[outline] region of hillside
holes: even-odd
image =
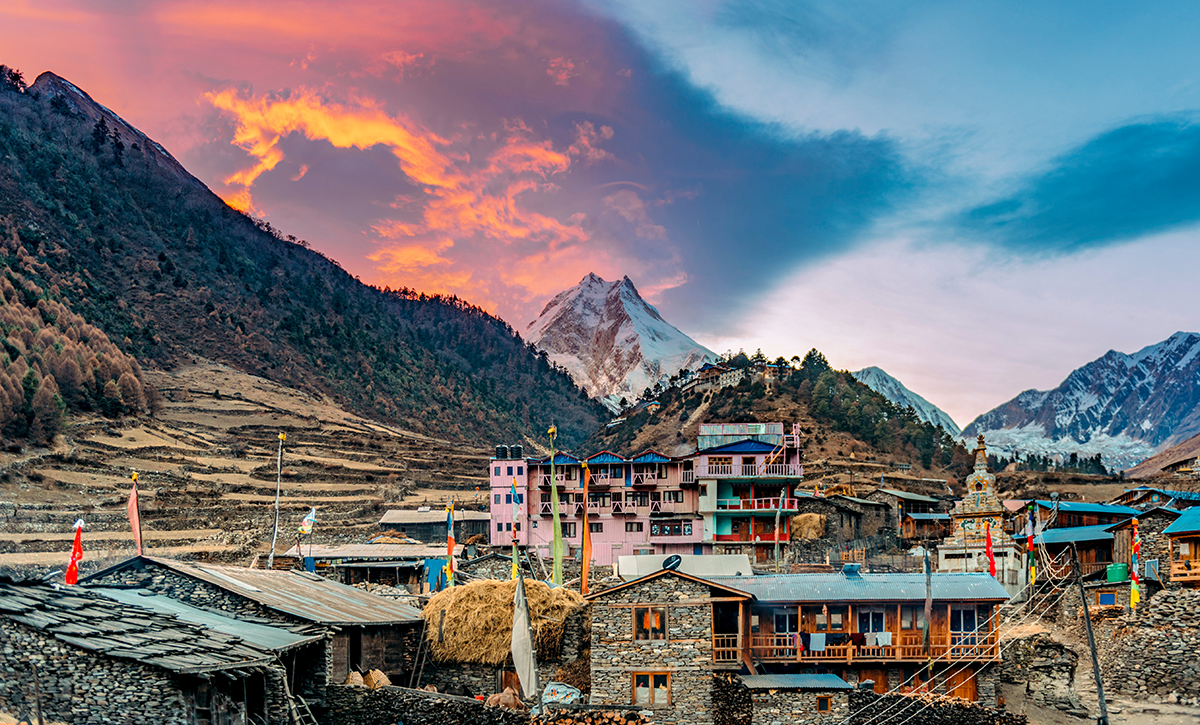
[[[1135,479],[1149,478],[1162,472],[1165,467],[1183,460],[1195,458],[1200,455],[1200,433],[1147,459],[1130,469],[1124,472],[1126,478]],[[1179,487],[1173,485],[1167,487]]]
[[[233,210],[191,176],[161,147],[64,80],[46,72],[25,94],[16,88],[0,89],[0,265],[10,281],[19,273],[31,285],[21,302],[28,310],[58,303],[101,331],[121,353],[146,368],[171,369],[197,355],[305,391],[327,396],[356,413],[444,439],[482,443],[538,439],[553,420],[566,444],[582,441],[598,426],[604,410],[501,320],[462,300],[366,286],[305,243]]]
[[[800,425],[807,473],[816,475],[829,466],[848,470],[863,465],[847,463],[852,455],[855,461],[877,460],[876,468],[889,469],[892,463],[911,463],[913,477],[960,477],[970,469],[970,455],[943,430],[917,418],[910,409],[901,409],[845,371],[832,370],[822,354],[814,350],[806,356],[798,369],[789,369],[778,383],[768,385],[746,379],[740,384],[717,391],[684,393],[680,388],[669,388],[659,399],[663,406],[652,414],[647,408],[628,416],[624,421],[601,430],[578,450],[588,452],[605,449],[630,454],[653,448],[671,456],[693,452],[700,422],[780,422]],[[857,481],[874,476],[864,471]],[[826,466],[813,465],[824,460]],[[833,460],[843,460],[834,467]]]

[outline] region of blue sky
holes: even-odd
[[[613,280],[627,274],[669,321],[716,350],[751,348],[787,357],[817,346],[840,368],[879,365],[963,423],[1029,387],[1054,387],[1072,369],[1112,349],[1132,351],[1197,325],[1192,272],[1200,261],[1200,116],[1199,6],[1192,4],[933,2],[927,3],[556,0],[310,0],[283,14],[268,0],[166,0],[153,4],[15,0],[0,9],[0,61],[33,75],[53,69],[162,143],[221,197],[312,243],[367,282],[458,294],[524,328],[550,297],[592,272]]]

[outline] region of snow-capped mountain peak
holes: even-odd
[[[961,432],[956,423],[942,410],[906,387],[901,382],[878,367],[872,366],[853,373],[855,378],[892,402],[902,407],[912,407],[919,419],[940,426],[952,436],[956,436]]]
[[[632,281],[627,276],[611,283],[590,272],[575,286],[558,294],[548,302],[539,316],[526,327],[525,338],[547,354],[551,361],[565,367],[576,381],[592,396],[613,403],[621,398],[636,399],[644,390],[684,369],[695,369],[707,362],[714,362],[717,356],[665,321],[656,309],[642,299]]]

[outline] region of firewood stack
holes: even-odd
[[[728,672],[715,674],[712,687],[712,692],[714,719],[714,725],[750,725],[753,717],[753,703],[749,689],[744,686],[740,680]]]
[[[548,709],[537,721],[543,725],[641,725],[646,722],[637,711],[631,711],[623,713],[613,710],[570,710],[566,709],[556,710]]]
[[[858,725],[869,722],[873,725],[897,725],[908,722],[924,725],[1028,725],[1028,718],[1024,715],[985,708],[971,701],[947,695],[927,692],[906,694],[889,694],[881,696],[871,691],[854,691],[851,700],[851,725]]]

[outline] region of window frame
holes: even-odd
[[[638,521],[625,521],[625,533],[639,533],[644,532],[644,522]]]
[[[642,671],[631,673],[631,705],[640,705],[644,707],[671,707],[673,704],[671,686],[671,671]],[[637,677],[648,677],[648,689],[649,696],[647,702],[641,703],[637,701]],[[666,703],[659,703],[655,701],[655,697],[657,689],[653,686],[657,677],[663,677],[666,681]]]
[[[632,641],[639,642],[669,641],[669,608],[664,605],[648,605],[644,606],[633,606],[632,611]],[[643,617],[656,610],[660,611],[662,619],[659,636],[655,636],[655,631],[652,626],[646,629],[638,625],[643,621]],[[648,632],[648,637],[639,638],[639,632]]]
[[[817,696],[817,712],[831,712],[831,696]]]
[[[588,525],[589,533],[603,533],[603,522],[589,522]]]
[[[577,535],[577,524],[573,521],[568,521],[566,522],[560,522],[563,538],[575,538]]]
[[[902,605],[901,610],[900,623],[902,631],[922,631],[924,627],[924,609],[923,605]],[[904,625],[906,612],[910,614],[910,626],[906,627]]]

